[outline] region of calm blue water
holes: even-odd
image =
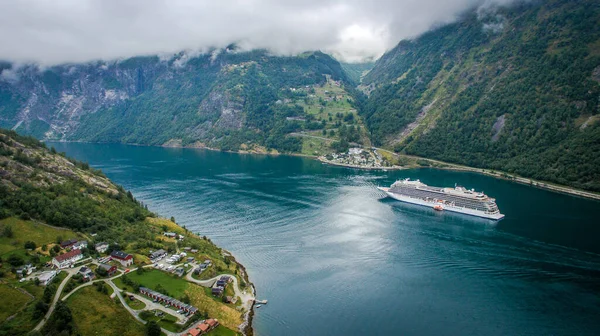
[[[109,177],[131,191],[154,211],[166,217],[174,216],[178,223],[209,237],[219,245],[231,251],[247,268],[261,298],[269,299],[269,304],[257,310],[254,324],[257,335],[600,335],[600,202],[553,193],[480,175],[427,169],[391,172],[368,172],[326,166],[306,158],[255,156],[186,149],[175,149],[97,144],[53,143],[56,148],[105,171]],[[495,198],[506,218],[498,223],[404,204],[384,198],[375,188],[403,177],[418,178],[431,185],[450,186],[456,183],[483,191]]]

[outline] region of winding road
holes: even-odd
[[[35,331],[39,331],[45,324],[51,315],[54,310],[62,292],[66,284],[73,275],[77,273],[77,269],[71,269],[67,270],[62,270],[68,273],[68,275],[61,283],[57,289],[53,300],[45,316],[44,317],[33,330]]]

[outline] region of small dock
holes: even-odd
[[[255,300],[256,305],[257,304],[261,304],[264,305],[268,303],[268,300]]]

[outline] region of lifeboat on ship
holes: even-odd
[[[444,209],[444,207],[440,204],[435,204],[437,205],[433,206],[433,209],[437,211],[443,211]]]

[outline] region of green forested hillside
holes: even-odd
[[[526,2],[507,8],[486,8],[468,13],[458,22],[433,30],[412,41],[403,41],[382,57],[364,79],[362,89],[371,95],[362,109],[375,143],[392,147],[398,151],[472,166],[495,169],[600,192],[600,3],[596,1],[549,0],[542,2]]]
[[[363,77],[374,67],[375,63],[373,62],[366,62],[362,63],[340,63],[343,69],[349,78],[357,85],[361,83]]]
[[[299,151],[301,147],[300,139],[287,137],[281,130],[288,127],[286,117],[290,115],[279,102],[294,98],[291,90],[324,84],[329,79],[350,84],[339,63],[329,56],[319,52],[310,52],[292,57],[273,56],[265,51],[238,52],[229,49],[224,51],[192,56],[183,54],[166,61],[157,57],[138,57],[118,62],[106,63],[56,66],[42,71],[34,67],[18,68],[18,81],[0,81],[0,125],[41,138],[101,142],[115,142],[157,145],[196,145],[238,150],[242,143],[265,145],[283,151]],[[295,117],[302,118],[306,112],[300,111]],[[4,68],[12,65],[2,64]]]

